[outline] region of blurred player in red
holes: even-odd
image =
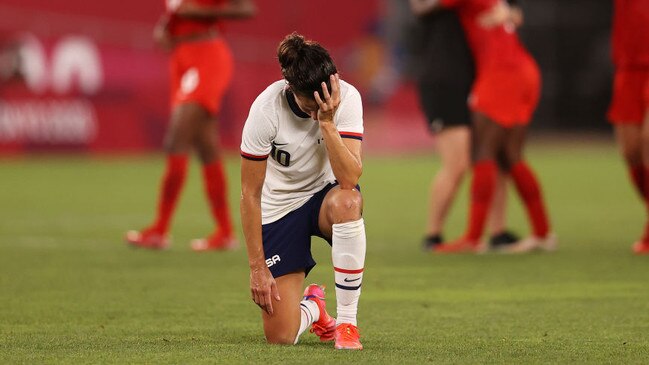
[[[478,250],[485,223],[496,189],[498,167],[497,160],[501,163],[500,168],[509,173],[524,204],[532,227],[532,235],[509,248],[513,252],[521,252],[536,249],[554,249],[557,239],[550,233],[548,219],[539,184],[534,174],[523,158],[523,149],[527,127],[539,99],[541,79],[537,64],[520,42],[516,33],[516,26],[520,21],[520,14],[512,10],[504,0],[421,0],[422,3],[437,2],[439,6],[453,9],[458,13],[476,63],[476,77],[469,99],[469,105],[473,113],[473,174],[471,188],[471,202],[468,228],[464,236],[454,242],[437,246],[435,252],[474,252]]]
[[[649,0],[615,0],[614,5],[613,30],[612,35],[613,61],[616,68],[612,101],[609,109],[608,117],[615,129],[616,136],[633,182],[645,204],[649,210]],[[640,240],[633,245],[633,251],[638,254],[649,254],[649,222],[647,222],[644,233]]]
[[[471,167],[471,113],[467,104],[467,100],[475,76],[473,59],[458,16],[452,9],[427,8],[420,0],[410,0],[411,8],[418,17],[423,29],[424,40],[421,48],[416,50],[416,57],[422,65],[417,77],[421,108],[426,116],[431,133],[435,135],[436,147],[441,159],[441,165],[431,184],[427,235],[424,239],[424,250],[432,250],[443,241],[442,230],[454,199],[466,173]],[[490,213],[489,226],[491,233],[488,246],[492,250],[501,251],[520,240],[515,234],[506,229],[506,176],[499,174],[496,192]]]
[[[196,151],[203,166],[203,180],[211,211],[218,228],[209,238],[193,240],[191,246],[196,251],[227,249],[236,246],[237,242],[234,235],[227,199],[226,177],[218,145],[216,117],[221,107],[222,99],[232,77],[234,64],[230,49],[222,35],[222,20],[252,17],[257,10],[252,0],[166,0],[167,10],[161,17],[154,31],[154,39],[162,47],[171,52],[171,122],[165,140],[165,148],[167,152],[167,162],[161,185],[156,219],[153,224],[141,231],[129,231],[125,237],[130,244],[144,248],[161,249],[169,245],[168,233],[171,219],[187,175],[188,155],[192,150]]]

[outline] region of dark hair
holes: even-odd
[[[277,52],[279,61],[284,79],[288,82],[293,92],[303,96],[313,98],[314,91],[318,92],[321,98],[323,97],[321,83],[325,82],[329,91],[331,91],[330,75],[337,73],[337,69],[332,59],[327,50],[315,41],[307,40],[300,34],[295,32],[285,37],[283,41],[279,44]]]

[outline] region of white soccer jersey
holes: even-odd
[[[272,84],[258,96],[252,105],[243,130],[241,147],[241,157],[253,160],[263,160],[269,157],[261,199],[262,225],[276,221],[304,204],[327,184],[335,181],[318,122],[314,120],[298,108],[283,79]],[[342,138],[363,139],[363,121],[361,96],[357,89],[350,84],[340,80],[341,101],[334,117],[336,126]]]

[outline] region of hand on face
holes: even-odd
[[[330,95],[325,82],[321,83],[324,100],[321,99],[319,93],[314,91],[314,96],[315,100],[318,105],[318,110],[310,112],[312,118],[322,123],[324,122],[333,123],[335,113],[340,103],[340,89],[339,74],[330,75],[330,82],[332,91]]]

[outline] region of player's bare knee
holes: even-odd
[[[293,345],[295,341],[296,335],[295,333],[290,334],[288,333],[272,332],[274,333],[266,333],[265,337],[268,344],[285,345]]]
[[[167,137],[163,144],[164,151],[168,154],[182,154],[186,153],[190,150],[190,146],[183,143],[178,139],[173,137]]]
[[[199,148],[197,151],[198,157],[201,162],[201,163],[206,164],[210,163],[216,159],[217,158],[217,154],[213,150],[209,149],[205,149]]]
[[[330,205],[330,213],[333,218],[333,223],[340,223],[357,220],[361,218],[362,208],[362,198],[361,193],[354,189],[355,190],[339,190],[332,198]]]
[[[470,166],[470,161],[466,160],[467,161],[458,161],[452,165],[444,166],[443,168],[446,172],[448,177],[455,182],[459,182],[463,178],[465,174],[468,170]]]
[[[173,139],[170,137],[168,136],[164,138],[163,143],[163,150],[167,153],[173,153],[174,146]]]
[[[647,128],[643,128],[641,136],[640,145],[638,148],[639,152],[636,154],[640,156],[646,165],[647,161],[648,163],[647,159],[649,156],[649,127],[645,127]]]
[[[181,153],[181,149],[177,146],[172,143],[165,143],[163,147],[164,151],[168,154],[176,154]]]
[[[462,161],[458,162],[458,164],[454,167],[453,172],[454,176],[459,179],[462,179],[465,173],[469,170],[471,166],[471,162],[470,159],[463,159]]]
[[[641,146],[633,146],[627,145],[622,147],[622,153],[623,157],[627,164],[632,166],[642,164],[642,151]],[[649,145],[649,138],[648,140],[647,145]]]
[[[496,149],[492,146],[483,146],[479,148],[478,148],[474,151],[474,155],[473,157],[475,162],[481,161],[484,160],[495,160],[497,155]]]

